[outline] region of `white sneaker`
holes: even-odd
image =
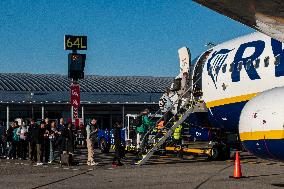
[[[93,166],[97,166],[99,164],[95,162],[93,162],[88,165]]]
[[[7,157],[7,161],[8,160],[11,158]]]
[[[48,161],[48,164],[50,164],[54,161]]]
[[[38,163],[35,165],[39,166],[43,165],[43,163]]]

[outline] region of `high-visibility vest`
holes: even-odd
[[[174,139],[179,140],[181,136],[182,125],[179,125],[174,131],[173,135]],[[174,123],[175,125],[175,122]]]

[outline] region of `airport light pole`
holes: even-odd
[[[79,36],[65,35],[64,38],[64,49],[67,50],[73,50],[71,51],[73,52],[68,54],[68,76],[71,80],[71,84],[70,88],[71,96],[70,101],[71,99],[71,115],[72,123],[75,118],[75,125],[79,127],[79,121],[78,117],[80,104],[80,86],[78,82],[79,79],[83,79],[84,77],[84,71],[86,56],[86,54],[81,54],[77,53],[77,50],[87,50],[87,36]]]

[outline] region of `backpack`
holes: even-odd
[[[17,135],[18,128],[15,128],[13,131],[13,140],[17,142],[20,141],[20,137],[21,136]]]
[[[133,121],[133,125],[135,126],[139,126],[142,125],[142,115],[138,115]]]

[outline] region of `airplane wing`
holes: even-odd
[[[233,19],[253,28],[263,33],[281,41],[284,42],[284,0],[192,0],[215,11],[219,13],[227,16]]]

